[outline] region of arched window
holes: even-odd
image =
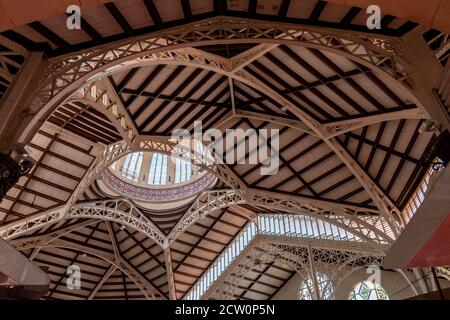
[[[167,155],[162,154],[158,153],[154,153],[152,157],[152,158],[149,170],[148,179],[148,184],[158,185],[162,185],[167,184]]]
[[[349,295],[349,300],[389,300],[389,296],[385,290],[382,286],[376,283],[367,280],[367,281],[360,282],[355,285],[351,291]]]
[[[129,179],[133,181],[138,181],[140,173],[142,162],[143,156],[143,152],[136,152],[127,155],[124,161],[122,169],[122,175]]]
[[[320,292],[316,295],[322,300],[331,300],[333,292],[333,286],[329,279],[327,275],[322,273],[317,273],[316,276],[318,288]],[[300,300],[312,300],[316,298],[315,288],[314,283],[311,277],[309,277],[300,283],[299,292],[298,296]]]

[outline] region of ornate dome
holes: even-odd
[[[135,152],[129,154],[112,164],[109,169],[104,171],[103,178],[107,185],[120,194],[131,197],[137,200],[155,202],[166,201],[166,202],[182,200],[190,197],[214,185],[216,179],[213,174],[200,167],[195,165],[188,160],[156,152]],[[196,143],[196,150],[202,154],[206,152],[206,148],[200,143]]]

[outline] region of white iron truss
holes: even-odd
[[[53,61],[49,65],[48,71],[33,104],[34,110],[46,114],[64,97],[71,93],[75,86],[87,80],[99,78],[125,68],[129,68],[136,65],[169,63],[190,65],[215,71],[248,85],[280,103],[299,118],[312,133],[321,138],[348,168],[364,188],[379,209],[396,237],[405,226],[400,212],[392,201],[334,137],[338,134],[368,123],[362,122],[333,124],[329,126],[324,126],[280,95],[274,90],[257,79],[240,67],[270,49],[270,45],[286,44],[313,47],[338,53],[365,65],[372,69],[385,71],[393,79],[402,82],[410,78],[409,65],[403,60],[400,42],[396,38],[377,37],[356,33],[341,34],[327,29],[316,29],[304,26],[277,24],[242,19],[221,17],[157,33],[153,38],[149,36],[99,49],[95,49]],[[253,50],[247,55],[240,55],[238,60],[230,60],[189,47],[217,42],[248,42],[264,44],[257,51]],[[22,140],[26,141],[30,133],[26,129]],[[230,172],[220,173],[229,177]],[[41,117],[37,115],[36,121]],[[380,120],[370,119],[375,122]]]
[[[405,225],[400,212],[393,202],[363,169],[359,164],[334,137],[338,132],[345,132],[356,126],[367,124],[367,122],[359,122],[334,124],[328,127],[321,124],[306,113],[302,111],[271,88],[264,84],[244,70],[240,70],[235,73],[226,72],[223,68],[215,71],[217,71],[225,74],[252,87],[279,102],[299,118],[312,133],[321,138],[348,168],[361,184],[379,209],[381,213],[389,224],[396,237]],[[191,58],[197,55],[209,58],[209,61],[214,58],[220,60],[224,59],[195,49],[184,50],[180,57],[187,58]],[[228,170],[223,172],[221,167],[217,166],[219,174],[223,177],[228,178],[233,177],[235,181],[240,179]],[[213,65],[208,65],[208,68],[216,68],[217,63]],[[238,187],[245,188],[245,184],[241,182]],[[159,63],[163,61],[156,57],[154,60]],[[372,119],[368,121],[376,122],[380,120]],[[142,143],[139,147],[146,147]],[[197,63],[198,58],[193,62]],[[231,186],[236,188],[236,185]],[[201,60],[206,63],[205,60]],[[205,65],[200,66],[205,67]]]
[[[155,225],[135,206],[127,200],[121,199],[74,204],[69,210],[66,205],[14,223],[6,225],[0,228],[0,236],[6,239],[12,239],[29,232],[65,219],[84,217],[112,221],[129,226],[142,232],[159,244],[162,248],[166,248],[190,226],[195,222],[216,211],[234,205],[247,204],[267,210],[306,215],[326,222],[339,227],[362,239],[381,252],[386,250],[385,244],[390,244],[394,239],[388,225],[381,216],[367,209],[354,206],[347,206],[330,202],[311,199],[299,196],[292,197],[272,192],[264,192],[257,190],[248,189],[244,194],[233,190],[220,190],[206,191],[199,195],[196,200],[177,224],[167,236]]]
[[[222,252],[191,288],[183,298],[189,300],[199,300],[204,294],[218,278],[238,257],[242,257],[244,251],[248,247],[259,241],[265,241],[284,244],[288,243],[298,245],[309,245],[320,248],[368,253],[376,255],[380,255],[380,248],[374,249],[373,245],[363,240],[351,233],[343,229],[330,224],[322,220],[305,215],[280,213],[281,214],[258,214],[254,222],[249,222]],[[386,250],[389,245],[385,245]]]
[[[82,226],[78,225],[74,228],[69,227],[53,233],[32,237],[15,240],[11,243],[19,250],[23,250],[37,248],[62,248],[71,249],[91,255],[102,259],[121,271],[130,278],[143,293],[147,299],[157,300],[156,293],[160,291],[152,285],[135,267],[130,264],[122,257],[118,251],[114,250],[114,255],[101,250],[79,244],[66,240],[60,239],[60,237]],[[159,299],[163,299],[165,297],[160,295]]]
[[[154,240],[160,247],[165,247],[167,243],[165,234],[150,220],[130,201],[126,199],[114,199],[112,200],[98,201],[74,204],[66,213],[67,206],[62,206],[44,213],[16,223],[7,225],[1,229],[0,236],[6,239],[12,239],[34,230],[40,229],[44,227],[66,219],[89,218],[100,220],[111,221],[128,226],[143,233],[148,237]]]
[[[273,242],[269,239],[263,240],[255,237],[254,243],[245,250],[241,255],[241,259],[236,260],[220,277],[205,294],[201,299],[234,299],[236,289],[239,285],[242,279],[252,270],[257,270],[262,266],[275,262],[282,265],[291,270],[298,272],[303,280],[307,282],[311,278],[313,284],[317,284],[318,280],[318,274],[325,275],[328,283],[321,285],[314,285],[314,288],[307,287],[312,297],[318,299],[326,298],[331,299],[335,296],[331,290],[331,295],[326,295],[324,291],[338,286],[341,281],[351,273],[357,269],[373,265],[380,265],[382,257],[373,253],[324,249],[313,247],[307,242],[302,243],[283,240]]]
[[[67,219],[78,218],[90,218],[111,221],[127,226],[139,231],[153,240],[162,247],[166,246],[166,237],[164,233],[136,207],[133,203],[126,199],[117,200],[112,200],[100,201],[75,204],[70,210]]]
[[[299,196],[295,197],[287,196],[279,193],[248,189],[243,193],[239,193],[233,190],[208,191],[201,194],[191,206],[168,235],[168,239],[172,242],[188,228],[193,223],[217,210],[230,206],[241,204],[247,204],[267,210],[307,215],[332,224],[342,228],[352,233],[376,247],[380,248],[382,252],[385,248],[381,249],[380,244],[391,243],[394,239],[393,234],[383,217],[374,213],[369,210],[352,206],[346,206],[324,201],[321,201]]]
[[[228,17],[218,17],[136,38],[132,40],[120,41],[111,45],[92,49],[64,57],[51,60],[42,78],[39,88],[33,95],[37,98],[30,102],[29,110],[33,113],[41,113],[40,118],[49,112],[66,97],[76,90],[78,86],[89,80],[99,78],[135,64],[152,63],[161,63],[165,60],[172,64],[178,60],[225,71],[231,75],[241,73],[240,64],[246,64],[248,60],[255,59],[255,52],[245,55],[240,55],[239,61],[223,59],[218,59],[213,55],[192,55],[191,50],[177,50],[198,46],[220,43],[245,43],[267,44],[260,50],[264,52],[271,49],[270,45],[297,45],[326,50],[345,56],[373,69],[381,70],[400,82],[407,83],[412,69],[403,59],[400,43],[397,38],[359,33],[343,33],[331,29],[260,21]],[[25,132],[20,142],[26,142],[32,132]]]
[[[172,300],[176,300],[177,298],[176,291],[176,287],[173,269],[172,255],[171,252],[170,247],[168,247],[164,249],[164,256],[166,273],[168,282],[169,294],[169,299]]]
[[[138,132],[133,122],[109,80],[107,77],[105,77],[88,83],[71,95],[69,99],[65,101],[68,103],[78,101],[92,106],[104,114],[120,133],[125,142],[132,143],[137,138]]]
[[[181,145],[176,142],[172,142],[165,138],[158,140],[143,136],[138,136],[133,143],[119,142],[107,146],[88,170],[67,201],[65,205],[51,209],[16,222],[0,227],[0,236],[6,239],[12,238],[27,232],[41,227],[42,225],[66,218],[73,212],[72,208],[78,200],[80,195],[98,178],[99,178],[104,170],[122,157],[132,152],[145,151],[157,152],[181,158],[192,162],[213,174],[231,187],[241,190],[245,190],[246,186],[233,171],[224,165],[215,165],[214,162],[195,151]],[[160,240],[154,239],[158,242]]]

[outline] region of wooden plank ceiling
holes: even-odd
[[[64,54],[136,35],[141,35],[150,32],[215,16],[222,15],[253,18],[281,22],[286,22],[367,32],[365,12],[362,8],[345,6],[324,1],[312,0],[293,1],[289,0],[228,1],[218,0],[118,0],[84,9],[82,13],[82,30],[67,30],[66,25],[67,16],[63,14],[27,24],[1,33],[5,37],[20,44],[30,50],[42,49],[50,56]],[[388,15],[384,15],[382,19],[382,30],[374,31],[390,35],[401,36],[413,28],[418,24]],[[226,47],[217,46],[208,49],[215,52],[222,51],[224,55],[231,55],[244,49],[242,46]]]

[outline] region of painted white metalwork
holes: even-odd
[[[294,114],[317,136],[321,138],[336,154],[356,177],[377,206],[396,238],[401,230],[405,225],[400,212],[389,198],[352,157],[338,141],[332,137],[330,139],[330,133],[326,132],[326,127],[324,126],[292,104],[283,97],[245,71],[241,70],[236,74],[227,74],[230,76],[255,88],[270,97],[278,101]],[[216,166],[216,173],[221,179],[234,188],[241,189],[246,189],[245,184],[233,173],[224,166]],[[145,140],[145,137],[133,151],[149,149],[154,150],[158,150],[164,153],[173,147],[169,144],[163,143],[164,147],[161,149],[161,142],[152,140]],[[190,51],[194,53],[200,50],[190,49]],[[186,153],[186,150],[181,150],[180,153]],[[370,121],[379,121],[379,119],[373,119]],[[208,58],[214,55],[207,54]],[[362,123],[356,123],[357,127]]]
[[[65,248],[74,250],[88,254],[98,257],[115,266],[119,269],[130,278],[143,293],[147,299],[156,299],[155,292],[158,292],[156,288],[146,279],[131,265],[127,262],[121,257],[117,258],[115,255],[106,253],[103,251],[81,245],[65,240],[59,239],[55,239],[46,244],[39,245],[39,247]],[[26,248],[35,248],[30,243]],[[164,300],[164,297],[159,298]]]
[[[15,222],[4,225],[0,227],[0,235],[3,239],[8,240],[12,239],[18,236],[54,223],[63,219],[69,207],[68,205],[64,205],[38,214],[34,216],[28,217]]]
[[[168,246],[192,224],[215,211],[230,206],[242,204],[249,204],[263,209],[310,216],[311,218],[323,221],[315,227],[325,231],[323,223],[334,225],[368,243],[383,252],[387,249],[383,245],[393,242],[392,233],[387,224],[381,216],[364,208],[342,205],[331,202],[317,200],[301,197],[292,197],[272,192],[265,192],[249,189],[244,193],[231,190],[207,191],[201,194],[191,206],[167,237],[152,223],[130,202],[126,200],[111,200],[87,203],[79,203],[68,209],[67,205],[56,210],[43,213],[34,217],[20,221],[14,224],[9,224],[0,228],[0,235],[6,239],[11,239],[31,231],[64,219],[82,217],[88,217],[119,222],[141,231],[164,248]],[[64,210],[68,210],[66,215]]]
[[[70,226],[65,228],[60,229],[52,232],[48,234],[35,236],[30,236],[23,238],[10,240],[10,244],[14,246],[16,249],[23,250],[31,248],[38,248],[48,244],[52,241],[72,232],[98,222],[94,220],[87,220]]]
[[[196,284],[185,299],[194,299],[199,298],[230,264],[249,244],[257,236],[264,241],[273,237],[272,242],[277,241],[295,243],[292,239],[302,239],[321,247],[350,250],[360,252],[376,252],[372,247],[356,236],[343,229],[323,221],[303,215],[275,214],[262,214],[257,216],[257,223],[250,223],[245,227]],[[112,221],[133,227],[141,232],[145,232],[137,227],[135,222],[128,219],[124,221],[116,218],[115,211],[112,215],[108,213],[106,218],[100,213],[101,209],[94,204],[102,206],[106,210],[116,211],[119,205],[110,201],[92,203],[87,206],[82,204],[74,207],[75,211],[82,211],[81,215],[77,213],[70,218],[77,218],[81,217],[106,219],[106,222],[114,250],[114,257],[117,264],[121,263],[121,270],[131,267],[125,261],[121,261],[120,252],[112,235],[113,231],[108,221]],[[47,247],[67,247],[65,242],[61,243],[55,240],[69,233],[97,222],[99,220],[87,220],[48,234],[27,237],[10,241],[18,250]],[[97,252],[95,255],[100,256],[108,261],[112,260]],[[160,242],[167,243],[167,239],[161,239],[165,236],[160,234]],[[175,299],[175,285],[170,299]],[[89,214],[91,208],[96,208],[94,214]],[[131,205],[128,201],[121,205]],[[170,275],[169,269],[167,269],[169,278]],[[164,252],[169,252],[167,247]],[[139,222],[141,228],[143,223]],[[152,235],[152,239],[156,236]]]
[[[229,17],[217,17],[144,36],[132,40],[120,41],[113,44],[52,60],[43,76],[40,86],[35,94],[37,98],[29,105],[30,112],[41,113],[36,118],[39,118],[50,112],[63,99],[76,89],[81,83],[105,76],[124,68],[129,68],[135,63],[140,64],[154,60],[159,62],[179,60],[226,71],[231,74],[242,72],[226,59],[219,59],[213,55],[204,54],[193,58],[190,50],[178,50],[192,47],[220,43],[257,43],[269,45],[297,45],[326,50],[345,56],[367,66],[372,69],[381,70],[400,82],[404,82],[409,79],[410,72],[408,64],[403,60],[399,43],[396,38],[360,33],[343,33],[330,29],[244,19]],[[33,130],[26,130],[18,141],[22,143],[28,141]],[[247,58],[243,55],[238,64],[244,63]],[[29,127],[34,128],[37,124],[37,119]],[[254,59],[253,53],[248,59]]]
[[[436,272],[437,276],[440,276],[446,278],[449,282],[450,280],[450,267],[436,267]]]
[[[242,252],[239,259],[233,262],[204,294],[201,299],[234,299],[234,293],[240,282],[250,271],[274,262],[299,273],[303,281],[316,277],[318,273],[325,274],[334,288],[349,274],[359,268],[374,264],[379,265],[381,262],[381,256],[372,253],[356,252],[341,250],[335,250],[315,248],[311,242],[299,243],[273,243],[269,240],[265,241],[255,241]],[[320,289],[330,287],[327,285],[317,287],[318,293],[317,298],[322,298],[326,296]],[[311,269],[311,261],[314,262],[314,270]],[[328,297],[334,299],[333,294]]]
[[[44,227],[66,219],[81,218],[91,218],[100,220],[113,221],[130,227],[141,232],[163,247],[167,246],[166,235],[152,222],[130,201],[126,199],[115,199],[113,200],[98,201],[83,203],[79,203],[69,207],[66,205],[50,211],[20,221],[16,223],[6,225],[0,228],[0,236],[5,239],[12,239],[27,233]]]
[[[166,247],[166,235],[150,220],[130,201],[126,199],[121,199],[119,200],[109,200],[75,204],[70,210],[65,219],[80,218],[91,218],[116,222],[120,224],[128,226],[143,233],[145,235],[153,240],[162,247]]]
[[[312,46],[336,51],[378,70],[390,69],[390,75],[400,81],[407,79],[406,69],[399,63],[403,61],[399,54],[399,45],[388,39],[381,40],[359,34],[341,35],[334,33],[323,34],[318,31],[292,26],[276,25],[238,19],[221,18],[201,23],[191,24],[192,29],[184,28],[182,34],[170,34],[170,41],[161,37],[134,43],[105,52],[98,56],[98,52],[93,51],[80,56],[70,57],[51,65],[56,69],[63,70],[53,73],[61,81],[45,82],[41,94],[41,105],[48,105],[73,84],[84,79],[96,69],[98,78],[134,64],[171,62],[176,63],[186,63],[214,70],[246,84],[256,89],[279,102],[298,117],[314,134],[323,139],[328,146],[343,162],[355,176],[375,203],[396,237],[405,225],[400,212],[389,198],[332,135],[344,130],[349,130],[347,126],[337,125],[325,127],[270,88],[244,70],[235,67],[229,60],[194,49],[178,49],[182,47],[193,46],[204,41],[212,41],[214,32],[221,30],[220,37],[229,40],[257,42],[278,44],[286,42],[290,44]],[[253,52],[249,59],[253,59],[255,55]],[[239,185],[245,188],[245,183]],[[119,65],[121,59],[125,60]]]
[[[190,225],[217,210],[226,208],[233,205],[243,204],[247,201],[242,197],[241,193],[233,190],[212,190],[203,192],[194,202],[171,231],[168,236],[168,240],[172,242],[187,229]]]
[[[1,47],[0,52],[0,85],[1,85],[7,88],[10,86],[16,76],[12,71],[14,67],[17,71],[21,68],[21,64],[17,62],[17,58],[26,59],[29,55],[28,51],[16,43],[1,35],[0,36],[0,43]]]
[[[350,233],[346,230],[321,220],[307,216],[292,214],[259,214],[257,217],[257,224],[259,233],[265,235],[273,235],[291,237],[295,237],[319,239],[337,240],[342,241],[353,241],[362,242],[362,239]]]
[[[164,137],[140,136],[137,144],[130,146],[131,152],[142,151],[147,151],[156,152],[169,155],[175,157],[191,162],[200,168],[208,171],[214,175],[230,187],[237,190],[243,190],[247,189],[246,184],[241,180],[239,176],[232,171],[227,165],[216,163],[215,159],[208,153],[206,147],[203,153],[195,148],[194,144],[187,146],[182,142],[178,141],[174,141],[169,137]]]
[[[69,99],[83,100],[101,105],[126,141],[108,147],[89,170],[72,195],[66,205],[0,228],[0,236],[9,239],[63,219],[74,217],[93,217],[123,222],[141,231],[165,247],[191,224],[213,211],[231,205],[247,203],[262,208],[287,212],[304,213],[314,218],[318,218],[355,234],[356,238],[383,245],[395,239],[407,221],[392,202],[339,143],[333,137],[371,123],[379,122],[384,115],[322,125],[317,122],[243,70],[244,66],[279,44],[300,45],[327,50],[349,57],[374,69],[383,70],[400,82],[409,82],[411,72],[401,56],[401,49],[395,40],[388,38],[380,39],[370,35],[348,33],[340,34],[331,30],[222,17],[157,33],[153,38],[143,37],[129,43],[122,42],[114,46],[96,49],[51,61],[40,87],[37,100],[30,105],[30,111],[46,113],[63,99],[72,89],[88,80],[94,80]],[[215,191],[210,194],[201,195],[167,238],[141,214],[134,209],[127,211],[75,204],[79,196],[100,174],[109,165],[124,155],[134,151],[149,150],[168,154],[180,151],[180,158],[193,152],[184,148],[177,149],[176,145],[163,141],[149,140],[138,136],[134,125],[106,80],[96,80],[106,75],[132,66],[155,63],[184,64],[216,71],[249,85],[279,102],[301,119],[292,125],[323,139],[352,172],[375,202],[381,213],[302,198],[283,197],[274,193],[269,194],[256,190],[248,190],[244,183],[227,166],[205,163],[205,168],[215,173],[217,177],[236,190]],[[248,42],[265,43],[233,60],[223,58],[187,47],[215,43],[231,43]],[[422,113],[417,109],[391,113],[391,117],[423,117]]]
[[[75,204],[81,195],[95,180],[101,176],[102,172],[120,158],[132,152],[145,151],[157,152],[193,162],[194,164],[207,170],[223,181],[231,187],[241,190],[247,188],[241,179],[225,165],[215,165],[213,160],[199,153],[198,150],[191,150],[184,146],[165,138],[158,140],[154,138],[149,139],[144,136],[138,136],[133,143],[119,142],[107,146],[87,171],[67,201],[65,205],[38,214],[0,227],[0,236],[6,239],[10,239],[27,232],[39,228],[43,225],[57,221],[57,220],[67,218],[71,209]]]
[[[239,233],[221,254],[216,259],[213,263],[203,274],[191,288],[184,298],[187,300],[200,300],[203,295],[209,288],[220,276],[236,257],[240,255],[241,253],[254,238],[257,234],[257,226],[253,223],[249,223],[246,227],[239,232]]]
[[[448,52],[450,48],[450,38],[449,34],[435,30],[437,33],[434,37],[427,41],[428,46],[433,50],[437,59],[442,62],[449,56]],[[435,45],[438,44],[437,46]]]
[[[221,17],[158,33],[154,38],[142,37],[131,43],[121,42],[110,47],[85,52],[53,61],[50,65],[38,95],[40,100],[35,102],[33,110],[42,110],[44,114],[50,110],[54,104],[69,93],[75,85],[87,80],[94,80],[122,69],[147,63],[161,63],[186,64],[213,70],[250,86],[279,102],[298,117],[313,133],[324,140],[355,176],[375,203],[396,237],[405,225],[400,212],[389,198],[333,136],[352,127],[338,123],[326,128],[290,103],[271,88],[265,85],[241,68],[236,68],[236,64],[230,60],[188,47],[204,44],[216,41],[224,42],[251,42],[277,45],[282,44],[307,46],[332,51],[358,61],[375,70],[383,70],[399,81],[409,78],[408,68],[402,57],[399,42],[391,38],[376,38],[372,35],[356,34],[340,34],[328,29],[317,30],[313,28],[233,18],[225,18]],[[228,181],[238,179],[235,175],[222,171],[223,167],[217,167],[220,175]],[[254,59],[259,53],[252,52],[249,56],[240,57],[239,64],[245,63],[246,59]],[[25,129],[24,137],[31,132]],[[240,187],[245,188],[245,184],[239,183]],[[262,51],[271,49],[265,46]],[[37,116],[36,121],[41,117]]]
[[[256,219],[256,223],[250,222],[246,226],[233,240],[189,291],[183,298],[189,300],[199,300],[204,294],[243,251],[249,246],[252,241],[268,241],[278,243],[304,244],[311,243],[319,247],[332,248],[357,252],[361,252],[377,254],[372,247],[365,245],[363,241],[358,237],[350,233],[346,230],[326,222],[306,215],[290,214],[259,214]]]
[[[70,98],[65,102],[69,103],[78,101],[92,106],[105,115],[111,122],[119,132],[124,140],[129,143],[132,143],[138,135],[138,132],[133,122],[109,80],[107,77],[106,77],[86,84],[70,96]]]
[[[382,242],[392,242],[395,238],[393,233],[389,225],[382,216],[372,210],[317,200],[299,196],[290,196],[279,193],[249,189],[244,195],[248,203],[262,208],[293,213],[299,213],[307,214],[342,227],[368,241]]]
[[[277,92],[272,88],[266,85],[245,71],[240,71],[243,81],[250,86],[257,88],[266,95],[277,101],[306,124],[316,135],[324,141],[327,145],[346,166],[359,182],[371,198],[388,224],[396,238],[399,235],[400,231],[405,225],[400,212],[393,202],[373,180],[361,166],[341,144],[336,138],[329,138],[323,126],[316,120],[305,112],[298,108]]]
[[[249,204],[267,210],[279,211],[297,214],[305,214],[324,221],[324,222],[331,223],[348,231],[376,246],[380,244],[390,243],[394,240],[393,234],[388,225],[381,216],[372,213],[366,209],[349,206],[348,207],[330,202],[315,200],[299,196],[295,197],[288,196],[277,193],[250,189],[245,192],[241,193],[232,190],[210,191],[203,193],[191,206],[172,231],[168,234],[169,241],[174,241],[189,226],[196,221],[213,212],[220,209],[238,204]]]
[[[25,113],[21,112],[26,105],[27,93],[35,89],[36,78],[41,76],[40,72],[44,64],[43,52],[33,52],[29,53],[14,42],[7,39],[0,35],[0,87],[5,89],[4,94],[0,96],[1,100],[0,117],[0,150],[4,153],[8,153],[13,149],[18,149],[18,146],[13,145],[18,141],[14,138],[19,131],[10,129],[16,124],[20,123],[29,115]],[[21,65],[14,62],[18,57],[21,57],[26,61]],[[20,72],[16,75],[7,65],[15,66]]]
[[[91,293],[88,297],[88,300],[92,300],[94,298],[98,291],[103,285],[117,269],[118,268],[114,265],[111,265],[107,271],[103,276],[101,279],[94,288]]]
[[[413,108],[404,110],[384,113],[376,115],[362,117],[354,119],[326,123],[322,125],[326,137],[329,138],[335,137],[345,133],[353,131],[363,127],[382,122],[403,119],[423,119],[426,117],[420,108]],[[235,117],[246,118],[270,122],[289,127],[299,131],[308,133],[317,136],[303,121],[275,116],[265,114],[251,111],[237,110],[234,115]]]
[[[110,254],[104,251],[65,240],[59,238],[76,230],[98,222],[94,220],[88,220],[73,225],[50,233],[37,236],[33,236],[11,241],[11,244],[18,250],[49,248],[66,248],[89,254],[100,258],[111,264],[110,271],[113,273],[112,269],[119,269],[132,280],[143,293],[147,299],[156,299],[155,293],[159,291],[137,270],[122,257],[112,234],[112,229],[108,222],[106,222],[107,228],[110,235],[115,254]],[[95,294],[96,290],[95,289],[88,298],[92,298]],[[102,284],[99,283],[96,288],[98,289]],[[165,299],[162,295],[159,299]],[[101,280],[106,281],[107,277]]]

